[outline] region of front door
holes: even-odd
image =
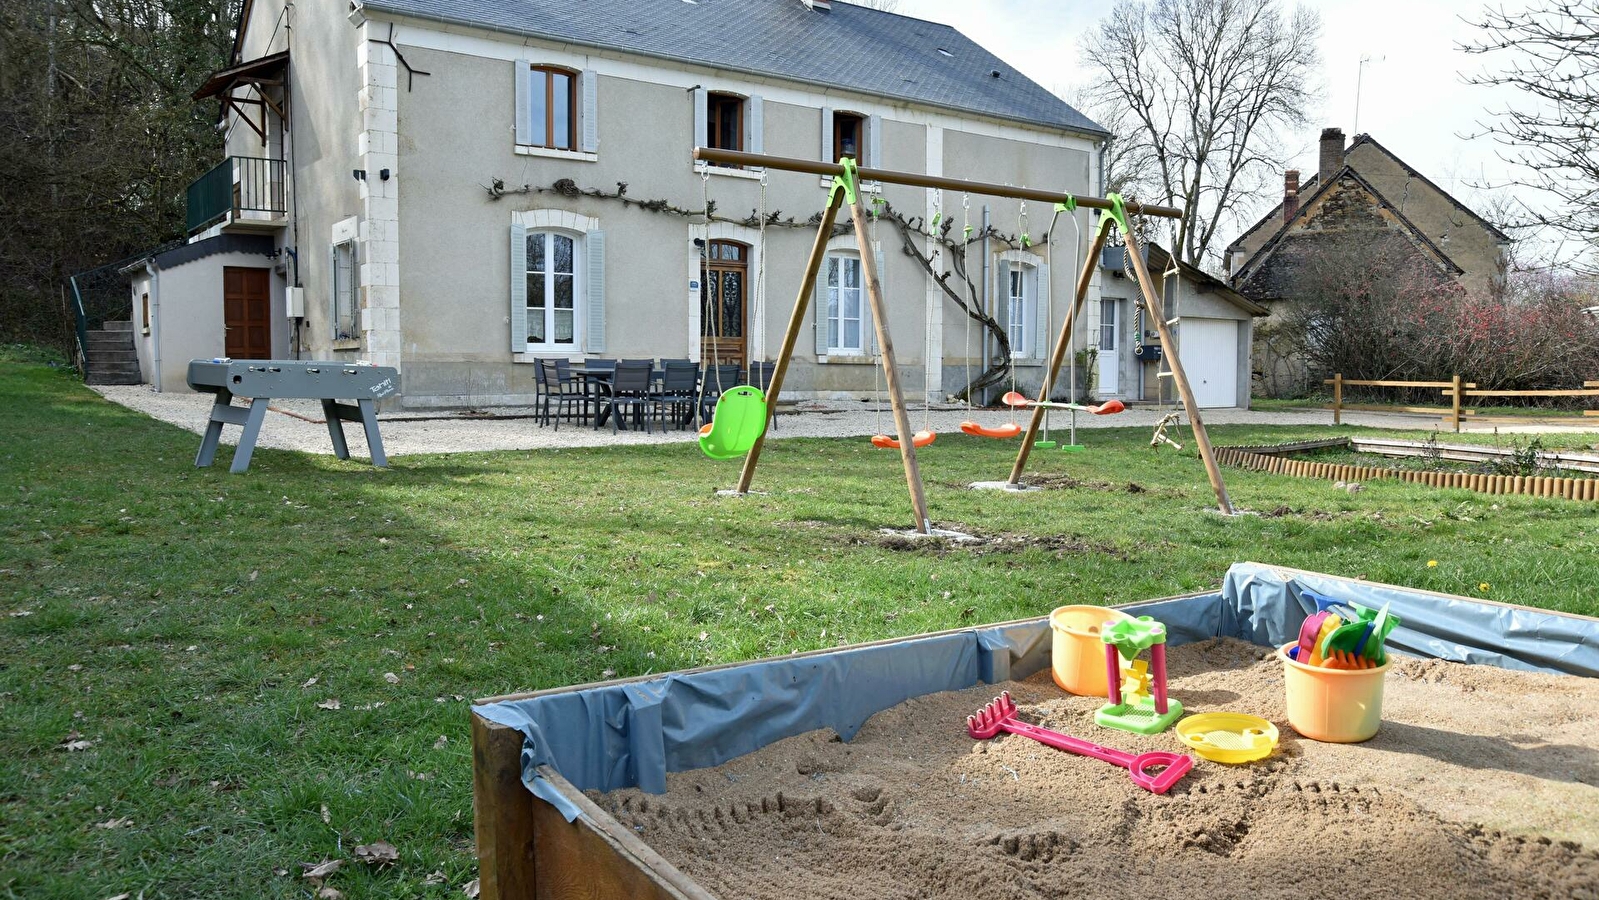
[[[706,247],[702,280],[701,343],[703,364],[744,365],[746,358],[746,330],[749,245],[730,241],[710,241]]]
[[[1098,393],[1102,396],[1112,396],[1120,393],[1119,379],[1120,371],[1119,336],[1120,322],[1119,312],[1120,300],[1106,298],[1101,300],[1100,334],[1097,358],[1098,368]]]
[[[270,298],[269,268],[224,267],[225,356],[236,359],[267,359],[271,357]]]

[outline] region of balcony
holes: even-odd
[[[234,156],[228,158],[189,185],[187,192],[187,228],[191,235],[220,223],[222,232],[269,233],[287,225],[287,214],[284,160]]]

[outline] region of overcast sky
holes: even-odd
[[[1364,131],[1440,185],[1480,211],[1487,198],[1471,184],[1484,181],[1501,183],[1511,171],[1496,155],[1497,146],[1491,139],[1471,137],[1492,110],[1517,99],[1514,92],[1464,84],[1460,73],[1480,71],[1485,59],[1460,53],[1457,45],[1472,38],[1476,30],[1460,18],[1477,16],[1483,4],[1474,0],[1306,0],[1303,5],[1321,12],[1321,101],[1311,113],[1310,124],[1292,145],[1296,164],[1307,176],[1317,169],[1316,141],[1322,127],[1340,126],[1349,138]],[[1112,0],[899,0],[901,13],[953,25],[1046,87],[1061,93],[1090,78],[1079,57],[1080,37],[1110,10]],[[1365,65],[1357,130],[1355,118],[1357,72],[1363,55],[1372,59]],[[1525,4],[1509,0],[1503,6],[1513,10]]]

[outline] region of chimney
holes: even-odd
[[[1299,171],[1294,169],[1285,170],[1284,179],[1284,196],[1282,206],[1282,218],[1285,225],[1293,219],[1299,208]]]
[[[801,0],[805,6],[811,9],[825,12],[831,10],[831,0]]]
[[[1324,180],[1329,178],[1344,166],[1344,135],[1340,128],[1333,127],[1322,129],[1320,140],[1320,177]]]

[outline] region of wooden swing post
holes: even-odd
[[[1220,511],[1225,515],[1232,515],[1233,508],[1224,483],[1196,401],[1187,378],[1168,324],[1163,306],[1155,292],[1153,282],[1132,229],[1126,229],[1124,233],[1127,257],[1134,270],[1140,289],[1147,317],[1155,323],[1161,342],[1162,350],[1168,361],[1194,435],[1196,446],[1204,464],[1209,481],[1216,495]]]
[[[1044,380],[1036,399],[1041,403],[1047,401],[1069,348],[1070,340],[1106,241],[1108,227],[1103,224],[1095,232],[1077,284],[1073,302],[1055,344]],[[1035,406],[1008,480],[1009,485],[1019,485],[1032,448],[1048,410],[1042,406]]]
[[[768,410],[775,408],[796,343],[805,321],[811,297],[843,199],[841,190],[830,194],[830,201],[822,216],[810,254],[766,395]],[[764,429],[746,456],[736,488],[737,494],[745,494],[749,491],[764,444],[766,433]]]

